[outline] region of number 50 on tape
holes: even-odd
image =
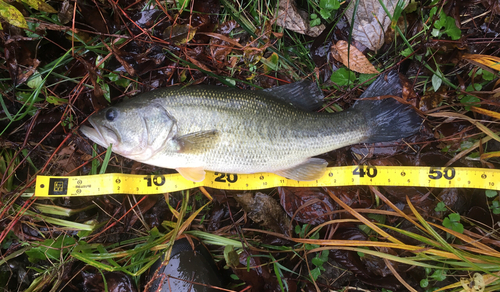
[[[112,194],[128,194],[147,195],[184,190],[202,186],[230,190],[255,190],[282,186],[293,187],[348,186],[366,185],[387,186],[402,186],[452,188],[470,188],[500,190],[500,170],[479,168],[445,167],[369,166],[360,165],[356,166],[333,167],[328,168],[324,176],[317,180],[311,181],[298,181],[284,178],[271,173],[239,174],[208,172],[204,181],[200,182],[194,182],[184,179],[180,174],[154,175],[107,174],[97,175],[63,177],[47,176],[38,176],[36,184],[35,197],[89,196]]]

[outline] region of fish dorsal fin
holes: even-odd
[[[199,167],[195,168],[177,168],[176,170],[186,179],[196,182],[200,182],[204,180],[205,178],[205,174],[206,174],[203,168],[202,167]]]
[[[326,160],[318,158],[310,158],[303,163],[288,169],[282,170],[275,172],[277,174],[284,177],[295,180],[302,181],[309,181],[318,179],[323,176],[326,170],[327,164],[328,164]]]
[[[219,132],[216,130],[207,130],[205,131],[200,131],[191,133],[175,138],[171,143],[175,143],[175,147],[179,153],[187,153],[191,154],[202,153],[215,147],[219,139]]]
[[[309,112],[320,110],[324,96],[322,92],[317,85],[317,84],[307,80],[297,82],[263,90],[265,92],[280,100],[293,105],[294,106],[305,111],[311,111]]]

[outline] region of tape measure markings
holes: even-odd
[[[201,182],[194,182],[184,179],[179,173],[164,175],[160,174],[151,175],[110,174],[66,177],[44,176],[38,176],[35,192],[35,196],[42,197],[89,196],[112,194],[131,194],[144,195],[178,191],[204,186],[220,189],[233,190],[256,190],[282,186],[291,187],[355,186],[364,185],[422,187],[453,188],[470,188],[500,190],[500,170],[495,169],[452,167],[387,166],[379,166],[359,165],[327,168],[325,175],[320,179],[312,181],[299,181],[287,179],[272,173],[242,174],[236,174],[207,172],[205,180]]]

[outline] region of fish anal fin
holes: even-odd
[[[186,179],[196,182],[200,182],[204,180],[205,178],[205,174],[206,174],[203,168],[199,167],[200,168],[177,168],[176,170]]]
[[[318,158],[309,158],[304,162],[298,165],[288,169],[277,171],[275,173],[281,176],[291,179],[301,181],[310,181],[315,180],[320,178],[325,174],[326,168],[328,164],[326,160]]]

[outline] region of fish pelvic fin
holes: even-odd
[[[178,168],[176,169],[185,179],[190,180],[196,182],[200,182],[204,180],[205,178],[206,173],[203,168],[199,167],[200,168]]]
[[[364,116],[366,121],[370,126],[370,130],[364,143],[388,142],[400,139],[416,134],[419,130],[422,123],[422,119],[410,105],[400,103],[392,98],[385,98],[376,100],[365,100],[361,99],[356,102],[352,108],[352,110],[356,111]],[[387,76],[383,75],[379,76],[367,89],[360,98],[383,96],[387,95],[402,96],[402,83],[398,72],[392,71],[387,74]]]
[[[318,158],[308,158],[306,161],[298,165],[288,169],[277,171],[275,173],[281,176],[291,179],[301,181],[310,181],[318,179],[322,177],[326,171],[326,168],[328,164],[326,160]]]

